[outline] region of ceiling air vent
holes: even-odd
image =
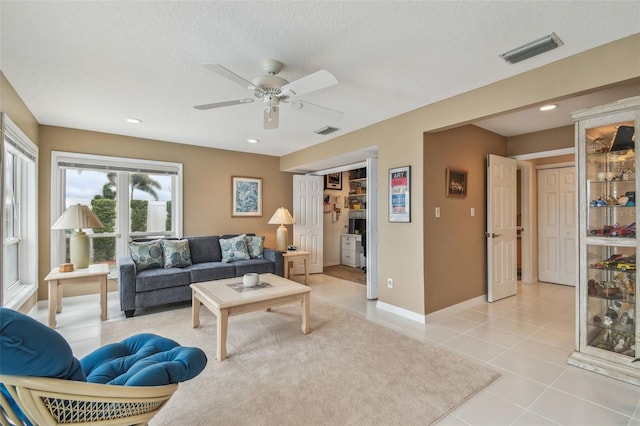
[[[334,132],[340,130],[337,128],[329,126],[326,126],[324,127],[314,131],[314,133],[321,135],[326,135]]]
[[[556,48],[563,45],[563,43],[554,32],[551,34],[508,51],[500,55],[499,56],[507,62],[514,65],[516,63]]]

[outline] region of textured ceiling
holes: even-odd
[[[307,1],[249,2],[186,1],[120,2],[7,1],[0,1],[0,68],[41,124],[76,128],[197,145],[281,156],[424,106],[639,32],[640,28],[640,1],[429,1],[329,2]],[[262,104],[258,102],[206,111],[193,110],[193,105],[247,98],[247,90],[202,67],[201,64],[220,64],[249,80],[261,74],[260,61],[272,57],[286,64],[280,75],[290,82],[323,68],[335,74],[340,84],[302,96],[302,100],[344,112],[340,121],[328,121],[300,110],[282,108],[279,130],[262,130]],[[514,66],[505,63],[498,54],[555,31],[565,45]],[[522,133],[518,120],[509,120],[509,126],[495,120],[478,123],[507,135]],[[328,124],[341,130],[327,137],[312,132]],[[124,121],[130,116],[144,121],[137,126]],[[246,143],[247,137],[261,140],[256,144]]]

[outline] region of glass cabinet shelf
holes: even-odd
[[[611,104],[574,113],[578,175],[578,215],[579,223],[578,246],[579,259],[578,278],[578,303],[576,317],[577,348],[567,360],[570,364],[640,386],[640,363],[632,363],[640,343],[637,326],[638,318],[636,257],[640,247],[636,232],[636,219],[639,210],[636,201],[638,159],[636,155],[637,127],[640,120],[640,96]]]

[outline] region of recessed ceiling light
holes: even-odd
[[[542,111],[549,111],[554,109],[558,106],[555,104],[548,104],[550,105],[545,105],[540,107],[539,110]]]
[[[125,120],[129,123],[136,124],[138,124],[142,123],[142,120],[136,118],[130,117]]]
[[[252,143],[257,143],[260,141],[257,139],[249,138],[251,139],[247,139],[247,142]]]

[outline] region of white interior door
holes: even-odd
[[[577,277],[577,250],[576,246],[577,230],[575,167],[564,167],[538,170],[538,239],[539,281],[575,286]]]
[[[488,301],[491,302],[517,294],[516,224],[517,206],[516,200],[517,190],[517,164],[516,160],[489,154],[487,158],[487,258],[488,284]]]
[[[323,191],[323,176],[301,175],[293,175],[293,214],[295,222],[293,226],[294,236],[293,240],[298,249],[311,252],[309,268],[309,273],[322,273],[323,269],[323,219],[322,215]],[[302,262],[297,262],[294,266],[294,274],[300,274],[304,273]]]

